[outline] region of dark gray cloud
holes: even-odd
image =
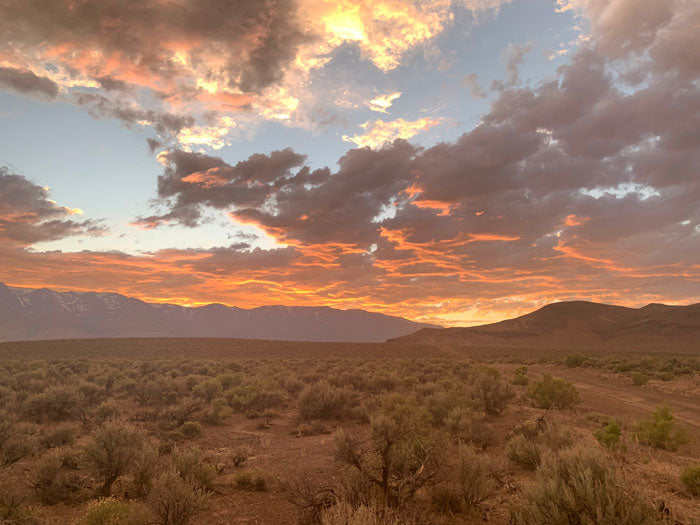
[[[142,70],[164,79],[172,78],[178,69],[171,60],[174,52],[173,44],[178,42],[189,51],[193,63],[206,62],[212,54],[217,55],[217,64],[228,72],[231,85],[245,91],[256,91],[280,80],[285,68],[296,55],[296,48],[308,38],[296,19],[296,4],[291,0],[269,0],[258,2],[243,0],[185,0],[177,2],[164,2],[153,0],[80,0],[73,2],[50,0],[28,0],[21,2],[5,1],[1,2],[0,37],[17,48],[25,46],[64,46],[66,51],[78,53],[85,49],[101,52],[105,60],[124,61],[135,74]],[[97,60],[89,67],[97,80],[107,89],[124,89],[128,75],[120,79],[110,78]]]
[[[167,139],[171,138],[183,129],[194,125],[196,119],[189,115],[177,115],[167,112],[162,112],[154,110],[146,110],[118,101],[113,100],[100,94],[80,92],[73,95],[77,104],[88,108],[88,113],[94,118],[116,118],[128,127],[143,123],[149,123],[160,136]]]
[[[26,94],[54,100],[57,96],[59,91],[58,85],[49,78],[38,76],[31,71],[5,67],[0,67],[0,87],[12,90],[22,94]]]
[[[7,167],[0,166],[0,240],[17,242],[26,245],[44,241],[55,240],[74,235],[100,235],[106,232],[101,223],[91,220],[79,221],[68,218],[76,215],[76,211],[56,204],[48,198],[48,190],[29,181],[22,176],[11,173]]]

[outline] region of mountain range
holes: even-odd
[[[425,328],[415,333],[394,339],[389,342],[441,346],[453,348],[476,347],[613,350],[631,350],[665,352],[700,352],[700,303],[686,306],[675,306],[660,304],[652,304],[639,308],[632,308],[581,301],[551,303],[524,316],[486,325],[462,328]]]
[[[249,309],[214,304],[198,307],[148,303],[116,293],[90,292],[58,292],[45,288],[36,289],[13,287],[0,283],[0,341],[95,338],[138,337],[195,337],[314,341],[380,342],[414,332],[422,328],[435,326],[410,321],[406,319],[357,309],[341,310],[328,307],[309,307],[265,306]]]

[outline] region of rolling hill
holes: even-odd
[[[44,288],[38,289],[10,287],[0,283],[0,341],[96,338],[152,337],[194,337],[313,341],[382,342],[386,339],[408,334],[429,325],[413,322],[406,319],[357,309],[341,310],[325,307],[301,307],[269,306],[247,309],[214,304],[198,307],[188,307],[170,304],[153,304],[115,293],[87,292],[57,292]]]
[[[443,329],[425,328],[413,334],[393,339],[388,342],[441,346],[454,348],[471,347],[482,347],[564,349],[629,350],[664,352],[700,352],[700,304],[685,306],[672,306],[660,304],[650,304],[639,309],[580,301],[549,304],[533,312],[516,318],[482,326]]]

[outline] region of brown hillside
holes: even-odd
[[[390,340],[390,342],[431,345],[453,347],[558,348],[601,350],[605,349],[668,352],[700,352],[700,304],[685,306],[674,306],[651,304],[639,309],[580,301],[550,304],[532,313],[512,319],[476,327],[437,329],[424,329],[410,335]]]

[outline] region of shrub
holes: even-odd
[[[253,471],[243,471],[235,475],[234,480],[234,486],[238,489],[242,490],[261,491],[267,491],[267,479],[263,474]]]
[[[520,366],[515,369],[514,377],[511,382],[515,385],[527,385],[529,381],[527,374],[527,370],[528,370],[527,366]]]
[[[691,494],[695,496],[700,496],[700,463],[698,463],[686,466],[681,473],[680,478],[681,481]]]
[[[509,459],[527,470],[535,470],[540,463],[542,456],[546,450],[556,451],[572,445],[573,441],[569,429],[563,429],[558,426],[544,424],[531,427],[527,424],[521,428],[519,433],[517,433],[506,442],[506,454]]]
[[[340,502],[332,506],[321,512],[320,521],[321,525],[408,525],[411,523],[401,517],[397,516],[395,512],[380,505],[360,505],[356,507],[347,502]]]
[[[522,434],[516,434],[507,441],[506,446],[506,455],[511,461],[528,470],[535,470],[540,463],[542,452],[540,446],[535,442]]]
[[[646,384],[649,380],[649,377],[644,373],[637,371],[635,371],[631,373],[632,383],[635,386],[642,386]]]
[[[487,369],[476,375],[473,383],[472,398],[476,403],[477,407],[490,415],[496,415],[501,413],[514,396],[514,392],[509,384],[500,380],[500,374],[495,370],[491,369]]]
[[[191,438],[200,437],[202,434],[202,427],[199,422],[191,421],[185,421],[180,427],[180,431],[186,436]]]
[[[91,416],[95,423],[101,424],[109,420],[118,418],[120,414],[119,408],[115,402],[111,400],[108,400],[101,403],[91,411]]]
[[[594,432],[594,437],[605,447],[609,449],[614,449],[619,447],[620,445],[619,441],[622,433],[619,423],[615,420],[611,419],[602,428],[598,429]]]
[[[584,364],[587,359],[585,355],[579,354],[572,354],[565,357],[564,363],[567,367],[572,368],[579,367]]]
[[[457,488],[451,484],[441,484],[431,488],[430,495],[431,502],[436,511],[442,514],[459,514],[464,510],[462,498]]]
[[[637,424],[635,430],[639,441],[653,447],[671,451],[675,451],[681,446],[689,442],[690,438],[686,430],[678,426],[674,419],[671,408],[668,404],[662,404],[656,408],[650,417],[640,420]]]
[[[18,423],[9,417],[5,422],[0,422],[0,456],[0,466],[6,466],[17,462],[31,455],[35,452],[36,444],[36,439],[34,435],[35,430],[32,425]]]
[[[82,521],[83,525],[147,525],[150,520],[149,512],[147,508],[136,502],[124,502],[111,498],[105,498],[90,503]]]
[[[489,473],[489,466],[487,460],[481,455],[475,452],[473,448],[466,446],[461,446],[458,455],[458,462],[456,473],[457,491],[462,501],[469,510],[476,507],[490,496],[495,491],[495,484]]]
[[[87,460],[102,480],[102,485],[99,492],[102,496],[109,496],[114,482],[121,476],[134,464],[135,460],[145,445],[145,437],[142,431],[130,425],[117,422],[109,422],[98,428],[94,435],[92,441],[85,446],[83,450]]]
[[[65,425],[60,425],[49,431],[44,434],[41,439],[42,445],[48,448],[51,448],[68,445],[72,445],[75,441],[77,437],[77,432],[78,430],[75,425],[69,424],[63,424]]]
[[[617,524],[624,523],[647,524],[657,523],[655,511],[647,501],[638,495],[616,474],[613,463],[598,450],[592,449],[575,448],[562,452],[558,455],[550,452],[544,455],[541,466],[537,469],[537,483],[524,493],[524,500],[511,510],[511,523],[529,525],[539,525],[545,523]]]
[[[298,411],[300,419],[304,420],[319,419],[342,419],[344,410],[349,401],[350,396],[347,391],[332,386],[325,382],[320,382],[306,388],[301,394],[298,403]]]
[[[549,409],[553,408],[558,409],[565,409],[581,402],[580,397],[573,383],[560,378],[554,378],[549,374],[545,373],[539,381],[532,383],[528,389],[527,394],[535,407]]]
[[[54,422],[62,421],[72,419],[76,419],[80,414],[82,403],[82,399],[77,389],[73,387],[63,386],[48,387],[44,392],[30,396],[24,402],[23,409],[26,417],[32,421],[39,423],[47,421]]]
[[[408,503],[419,489],[436,484],[441,473],[445,457],[445,441],[443,435],[432,431],[428,423],[429,418],[426,412],[419,407],[415,401],[400,395],[392,395],[384,399],[382,408],[370,420],[371,438],[369,444],[359,436],[340,430],[336,433],[336,457],[343,464],[359,472],[367,481],[378,489],[385,503],[392,507]]]
[[[152,486],[152,482],[155,475],[159,454],[158,448],[146,443],[139,451],[134,460],[132,469],[133,473],[132,481],[134,492],[134,496],[142,498],[147,496]]]
[[[61,502],[70,503],[76,500],[82,487],[79,479],[76,475],[65,472],[62,468],[62,461],[59,452],[53,452],[41,459],[38,464],[36,469],[34,486],[43,504],[52,505]]]
[[[245,445],[240,445],[233,449],[231,456],[231,460],[235,467],[239,467],[243,465],[247,461],[251,454],[251,448]]]
[[[217,399],[213,400],[211,408],[204,414],[204,421],[209,424],[214,425],[221,425],[225,419],[231,415],[231,409],[227,405],[227,401],[221,397]]]
[[[11,525],[39,525],[42,523],[34,509],[25,505],[26,495],[20,494],[15,485],[11,485],[8,483],[0,483],[0,523]]]
[[[196,385],[192,390],[193,397],[203,398],[207,402],[211,402],[215,398],[221,396],[223,392],[223,388],[220,382],[215,379],[210,379]]]
[[[207,492],[212,491],[217,474],[216,468],[204,459],[202,450],[196,447],[190,447],[189,449],[182,451],[175,449],[172,454],[173,463],[178,474],[190,484],[200,490]]]
[[[203,510],[206,504],[206,493],[188,482],[175,472],[171,471],[163,474],[155,481],[148,498],[148,503],[156,517],[155,524],[160,525],[187,525],[196,514]]]

